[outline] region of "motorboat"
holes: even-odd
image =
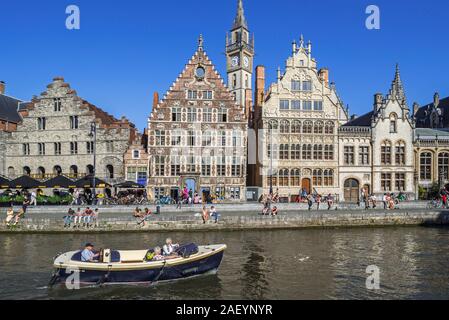
[[[54,261],[55,271],[49,285],[51,287],[58,284],[63,284],[72,281],[77,281],[81,284],[92,285],[138,283],[154,283],[162,281],[170,281],[188,278],[205,274],[216,273],[222,261],[227,246],[223,244],[198,246],[194,244],[180,246],[176,251],[176,255],[156,261],[150,258],[152,250],[122,250],[100,249],[98,262],[83,262],[81,258],[82,251],[72,251],[58,255]]]

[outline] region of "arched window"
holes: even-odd
[[[323,171],[320,169],[314,169],[313,172],[313,185],[316,186],[322,186],[323,182]]]
[[[447,152],[443,152],[438,155],[438,172],[439,180],[441,180],[444,182],[448,181],[449,179],[449,153]]]
[[[291,147],[291,159],[294,160],[300,160],[301,157],[300,156],[301,149],[300,144],[292,144]]]
[[[287,169],[281,169],[279,173],[279,186],[288,186],[289,184],[289,170]]]
[[[292,169],[290,172],[290,186],[300,187],[300,170],[298,169]]]
[[[271,130],[277,130],[278,128],[278,122],[275,120],[270,120],[268,124],[268,129]]]
[[[23,175],[28,176],[32,175],[31,174],[31,170],[28,166],[24,166],[26,167],[23,167]]]
[[[316,123],[315,121],[314,128],[314,133],[317,134],[322,134],[323,132],[323,122],[319,121],[317,121]]]
[[[309,144],[309,145],[304,144],[302,150],[302,159],[305,160],[311,160],[312,158],[312,145]]]
[[[46,172],[45,168],[41,167],[40,166],[37,170],[37,174],[40,179],[44,179],[46,174]]]
[[[392,149],[391,142],[387,140],[388,141],[384,141],[381,146],[381,164],[384,165],[391,165],[392,163],[392,157],[391,152],[392,154]]]
[[[111,165],[107,165],[106,168],[106,172],[107,178],[113,179],[114,177],[114,167]]]
[[[397,131],[397,115],[394,113],[393,112],[390,116],[390,133],[396,133]]]
[[[323,158],[323,146],[321,145],[314,145],[313,148],[313,159],[316,160],[322,160]]]
[[[75,178],[79,177],[78,176],[78,167],[76,165],[72,165],[70,168],[70,177]]]
[[[324,171],[324,186],[333,186],[334,182],[334,177],[333,179],[334,173],[334,171],[330,169],[328,169]]]
[[[334,128],[335,126],[333,122],[329,121],[327,123],[326,121],[325,128],[325,134],[334,134]]]
[[[58,166],[54,166],[53,170],[53,174],[56,176],[60,176],[62,173],[62,169],[61,167],[57,165]]]
[[[303,133],[307,134],[311,134],[312,133],[313,123],[310,121],[305,121],[304,124],[303,129]]]
[[[92,176],[94,173],[94,167],[91,165],[87,165],[86,167],[86,171],[87,175]]]
[[[420,155],[420,179],[423,180],[432,180],[432,154],[429,152],[425,152]]]
[[[295,120],[292,122],[291,133],[301,133],[301,122],[297,120]]]
[[[401,141],[400,141],[396,143],[395,150],[395,159],[396,165],[405,165],[406,163],[406,147],[405,142]]]
[[[280,133],[289,133],[290,131],[290,126],[289,121],[285,120],[282,120],[280,123]]]
[[[14,178],[15,176],[15,171],[14,167],[8,167],[8,177],[10,178]]]
[[[280,147],[280,158],[281,160],[285,160],[289,159],[289,145],[287,144],[281,144]]]
[[[325,145],[324,148],[324,160],[334,160],[334,146],[332,145]]]

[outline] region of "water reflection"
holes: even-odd
[[[398,298],[433,299],[449,299],[447,264],[449,260],[449,228],[380,228],[362,229],[250,231],[243,232],[161,233],[144,233],[49,235],[0,235],[0,298],[33,299],[201,299],[392,299]],[[53,257],[58,253],[80,248],[87,242],[94,242],[98,248],[131,249],[142,249],[162,244],[168,235],[179,243],[194,242],[201,244],[224,243],[228,245],[219,274],[154,286],[108,286],[101,288],[88,288],[77,291],[55,290],[49,292],[46,288],[52,271],[51,264]],[[375,292],[366,289],[366,268],[370,265],[377,265],[381,271],[381,291]]]

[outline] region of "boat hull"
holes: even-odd
[[[75,265],[65,264],[55,268],[55,273],[51,285],[70,283],[77,280],[81,284],[98,284],[143,283],[153,283],[161,281],[172,281],[201,275],[216,272],[221,264],[224,253],[224,249],[202,257],[201,255],[197,257],[181,258],[172,261],[168,260],[155,266],[151,263],[134,264],[134,266],[128,266],[125,264],[118,265],[108,268],[101,267],[96,268],[95,264],[86,265],[86,268],[79,264]]]

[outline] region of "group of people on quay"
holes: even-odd
[[[63,218],[64,222],[64,228],[80,228],[82,227],[87,228],[98,227],[99,223],[99,208],[91,209],[90,207],[86,207],[83,211],[79,207],[75,212],[71,207],[66,214]]]
[[[211,206],[209,210],[205,205],[203,205],[202,212],[202,216],[203,224],[206,224],[212,218],[214,222],[214,223],[218,223],[220,215],[217,211],[215,206]]]

